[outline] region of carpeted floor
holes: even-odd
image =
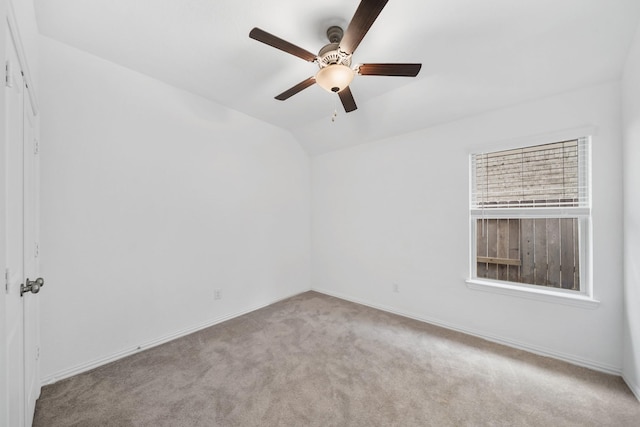
[[[308,292],[251,313],[43,388],[42,395],[37,404],[34,426],[51,427],[62,426],[501,426],[640,426],[640,404],[619,377],[604,374],[535,355],[313,292]]]

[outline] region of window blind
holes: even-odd
[[[471,207],[484,209],[493,208],[576,207],[589,207],[588,172],[588,137],[554,143],[488,153],[471,154],[472,180]]]

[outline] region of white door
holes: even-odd
[[[22,299],[20,293],[20,286],[25,278],[24,263],[24,139],[23,113],[24,87],[17,56],[10,35],[7,39],[7,81],[5,87],[6,101],[5,112],[6,116],[7,160],[6,164],[7,182],[7,234],[7,285],[6,294],[7,354],[8,370],[7,374],[8,388],[8,420],[10,426],[21,426],[25,425],[24,382],[24,314]]]
[[[29,279],[35,281],[39,274],[38,262],[39,250],[39,162],[39,145],[36,134],[36,124],[29,96],[24,96],[23,108],[24,114],[24,133],[23,137],[24,145],[24,235],[24,257],[25,281]],[[24,340],[25,418],[27,427],[32,425],[36,401],[40,394],[39,355],[39,299],[33,292],[37,290],[32,287],[32,291],[23,295]]]
[[[5,87],[6,140],[7,154],[5,168],[7,187],[6,221],[7,229],[6,238],[7,258],[5,311],[7,330],[6,341],[7,360],[8,418],[9,425],[18,427],[31,425],[39,388],[37,361],[38,334],[37,296],[29,290],[23,294],[24,286],[37,277],[36,247],[37,231],[37,160],[33,144],[36,128],[19,61],[10,31],[7,36],[7,77]],[[28,287],[36,292],[38,284]]]

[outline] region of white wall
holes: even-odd
[[[184,330],[215,322],[309,289],[310,207],[309,159],[291,135],[274,127],[42,36],[40,40],[41,81],[42,271],[47,283],[41,294],[42,341],[42,375],[45,382],[69,375]],[[222,300],[214,301],[214,289],[222,289]]]
[[[624,133],[623,151],[624,155],[624,272],[625,294],[623,376],[640,400],[640,217],[640,166],[640,99],[640,27],[639,27],[626,64],[622,86]]]
[[[480,335],[610,372],[621,372],[622,252],[622,162],[620,128],[620,86],[615,82],[528,103],[408,134],[315,157],[312,162],[312,288],[329,293]],[[595,296],[602,303],[594,310],[472,290],[464,285],[469,269],[468,193],[469,189],[468,154],[505,141],[552,133],[587,126],[598,128],[593,140],[593,268]],[[399,293],[392,292],[392,283],[399,284]]]

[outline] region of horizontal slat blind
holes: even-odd
[[[544,207],[589,207],[589,198],[587,168],[588,138],[581,138],[572,140],[548,144],[489,153],[473,154],[471,158],[472,166],[472,185],[471,208],[521,208]]]

